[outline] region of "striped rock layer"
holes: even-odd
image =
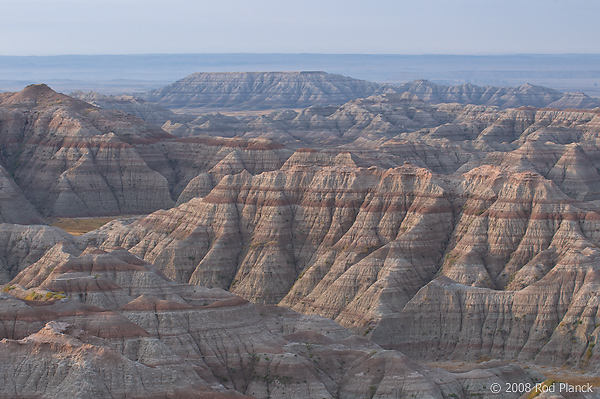
[[[376,342],[432,359],[449,355],[462,359],[489,356],[592,367],[598,360],[594,343],[599,330],[597,294],[598,274],[597,247],[600,242],[600,216],[585,203],[567,196],[551,181],[533,172],[512,172],[484,165],[459,176],[440,176],[420,167],[405,166],[394,169],[294,166],[286,171],[267,172],[257,176],[245,172],[225,177],[208,195],[135,221],[116,221],[79,239],[102,248],[121,246],[152,263],[173,281],[227,289],[253,302],[286,306],[303,313],[328,317]]]
[[[364,338],[358,337],[326,318],[304,315],[276,306],[258,306],[226,291],[172,282],[150,264],[121,248],[104,251],[90,246],[81,252],[72,244],[62,242],[57,244],[42,258],[18,274],[0,296],[0,375],[7,383],[0,385],[0,397],[54,398],[67,396],[94,398],[308,398],[390,398],[407,395],[442,399],[447,397],[466,398],[484,393],[491,383],[504,384],[515,381],[532,384],[546,377],[505,363],[488,362],[467,373],[454,373],[416,363],[397,351],[384,349]]]

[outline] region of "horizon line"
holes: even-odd
[[[73,53],[37,55],[33,54],[27,55],[0,54],[0,57],[29,58],[58,57],[71,57],[75,56],[82,57],[97,57],[108,56],[112,57],[127,56],[170,56],[193,55],[229,55],[233,56],[238,55],[306,55],[337,56],[388,56],[425,57],[429,56],[450,57],[495,57],[518,56],[600,56],[600,53],[412,53],[338,53],[286,52],[224,52],[220,53],[210,52],[159,53],[158,53],[118,53],[112,54],[108,53],[102,54],[79,54]]]

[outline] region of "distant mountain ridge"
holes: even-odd
[[[523,106],[531,106],[541,108],[549,106],[563,98],[563,93],[549,88],[527,84],[516,87],[477,86],[469,83],[458,85],[448,86],[436,84],[426,80],[416,80],[399,86],[397,90],[401,93],[408,92],[416,95],[427,103],[455,103],[494,106],[502,108],[517,108]]]
[[[301,108],[316,105],[340,105],[349,101],[374,95],[396,93],[412,93],[428,103],[453,103],[495,106],[502,108],[517,108],[523,106],[531,106],[539,108],[550,107],[562,109],[573,108],[593,108],[600,107],[600,100],[588,96],[583,93],[563,93],[546,87],[529,84],[513,87],[478,86],[468,83],[450,86],[441,85],[425,80],[417,80],[400,85],[382,84],[319,71],[298,72],[204,72],[192,74],[165,87],[142,94],[140,97],[149,102],[154,103],[173,109],[188,110],[212,110],[221,109],[244,110],[264,110],[282,108]]]
[[[204,108],[209,109],[232,108],[244,110],[252,110],[282,108],[299,108],[315,105],[341,104],[354,99],[382,93],[389,86],[319,71],[304,71],[302,72],[235,72],[195,73],[163,88],[145,93],[141,97],[150,102],[155,102],[170,108]]]

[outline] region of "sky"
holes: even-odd
[[[597,22],[600,11],[600,2],[596,0],[416,0],[306,0],[300,1],[264,0],[0,0],[0,55],[124,54],[195,53],[316,53],[339,54],[529,54],[600,53],[600,26]]]

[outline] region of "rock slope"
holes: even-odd
[[[30,86],[20,93],[0,94],[2,160],[9,189],[0,200],[13,207],[25,197],[47,215],[153,212],[145,217],[117,220],[76,239],[53,227],[4,224],[0,230],[0,277],[8,298],[5,331],[24,331],[8,340],[47,339],[48,331],[36,335],[50,320],[74,325],[47,329],[69,335],[71,331],[87,331],[115,349],[119,364],[131,371],[145,355],[137,352],[151,337],[158,359],[142,365],[170,364],[172,381],[194,371],[182,386],[182,396],[197,388],[225,395],[288,395],[286,369],[307,377],[293,391],[306,397],[309,391],[328,397],[374,396],[342,366],[330,352],[354,336],[325,319],[288,312],[275,318],[273,304],[309,315],[326,316],[370,341],[352,341],[361,364],[371,364],[365,352],[380,351],[394,376],[411,369],[398,349],[414,358],[471,361],[492,358],[597,371],[600,357],[597,350],[600,226],[599,113],[595,111],[526,108],[508,109],[478,105],[428,104],[409,94],[387,94],[351,101],[343,105],[281,111],[245,122],[254,129],[243,137],[175,137],[130,115],[99,109],[41,86]],[[299,318],[327,324],[323,331],[341,332],[331,341],[307,331],[301,332],[300,348],[318,343],[323,352],[298,352],[285,328]],[[433,397],[472,394],[455,374],[447,391],[434,380],[418,387]],[[357,369],[383,397],[399,394],[383,387],[369,369]],[[140,378],[131,385],[142,396],[164,391]],[[263,353],[259,382],[251,377],[253,353]],[[293,151],[270,139],[282,137],[303,148]],[[97,308],[115,325],[97,327]],[[214,114],[222,128],[234,120]],[[18,221],[40,216],[24,210]],[[23,396],[47,395],[51,392],[24,391]],[[24,355],[17,350],[6,354],[12,360]],[[200,320],[201,329],[190,327],[189,320]],[[202,312],[209,310],[215,319],[201,319]],[[26,354],[43,351],[34,344]]]
[[[167,133],[138,119],[117,111],[105,111],[80,101],[53,91],[45,85],[32,85],[17,93],[4,93],[0,95],[0,115],[1,127],[0,144],[2,148],[1,159],[27,197],[39,210],[48,215],[85,215],[147,212],[172,205],[167,178],[152,169],[135,148],[135,144],[146,144],[170,137]]]
[[[562,111],[551,109],[520,108],[503,110],[496,107],[452,104],[429,104],[410,94],[388,94],[350,101],[340,106],[314,106],[299,110],[276,111],[260,117],[244,119],[214,115],[204,115],[197,123],[192,120],[185,129],[176,130],[177,135],[187,136],[203,134],[225,136],[233,134],[249,138],[267,138],[292,146],[321,148],[325,147],[351,144],[355,148],[371,141],[376,141],[375,145],[385,145],[385,139],[409,141],[413,145],[441,146],[444,138],[457,143],[463,151],[483,151],[496,150],[505,151],[516,148],[511,143],[522,135],[526,136],[539,129],[553,127],[572,129],[576,131],[597,130],[597,111]]]
[[[457,358],[465,358],[465,345],[447,353],[449,345],[473,336],[478,339],[468,347],[468,361],[486,356],[593,367],[599,358],[592,344],[598,331],[596,313],[598,263],[594,254],[600,242],[600,218],[596,210],[563,194],[556,184],[537,173],[509,171],[490,166],[476,168],[460,176],[441,176],[411,165],[389,170],[375,168],[298,166],[254,176],[245,171],[224,177],[210,193],[167,211],[161,211],[131,223],[115,222],[80,238],[82,243],[105,247],[122,246],[150,262],[175,281],[227,289],[257,303],[278,303],[304,313],[326,316],[378,342],[420,356],[456,353]],[[481,315],[491,315],[485,323],[469,315],[472,307],[481,307]],[[427,351],[430,340],[440,340],[440,352]],[[474,302],[451,298],[464,292]],[[455,285],[453,292],[445,289],[449,277]],[[575,335],[582,345],[573,345]]]
[[[230,123],[247,138],[267,138],[279,141],[299,149],[286,161],[285,165],[302,164],[327,166],[341,163],[334,160],[340,154],[349,153],[348,166],[378,166],[384,168],[401,166],[406,162],[443,174],[461,173],[482,165],[493,165],[517,171],[532,171],[554,181],[564,193],[576,199],[599,200],[600,176],[595,167],[599,161],[596,139],[600,131],[600,119],[597,111],[572,110],[566,111],[527,108],[500,110],[494,107],[448,104],[430,105],[410,96],[384,95],[352,101],[338,107],[311,107],[298,112],[290,110],[270,114],[248,123],[245,129],[240,128],[240,119]],[[330,147],[325,150],[308,152],[301,147]]]
[[[299,149],[306,147],[330,147],[313,161],[320,165],[342,164],[352,166],[398,167],[406,162],[446,174],[465,171],[484,164],[521,166],[553,180],[567,193],[577,198],[595,199],[599,191],[598,174],[585,166],[596,162],[597,154],[593,140],[599,129],[597,112],[524,109],[500,110],[494,107],[450,104],[429,105],[410,95],[389,94],[351,101],[341,106],[311,107],[298,111],[288,110],[253,119],[242,120],[221,115],[205,115],[171,130],[179,134],[243,135],[243,138],[209,138],[203,136],[177,139],[155,126],[117,111],[105,111],[42,86],[30,86],[20,93],[5,93],[0,98],[0,121],[2,125],[0,160],[26,198],[44,216],[89,216],[148,212],[182,203],[196,195],[204,196],[226,175],[246,170],[254,175],[278,169],[287,162],[290,166],[309,155],[301,150],[291,158],[292,152],[277,142]],[[6,192],[11,201],[19,201],[15,195]],[[34,220],[24,216],[22,220]]]
[[[59,228],[39,225],[27,226],[11,224],[1,224],[0,227],[0,260],[0,284],[7,283],[26,267],[38,261],[50,249],[56,244],[60,242],[73,239],[70,235]]]
[[[387,398],[405,396],[436,398],[466,398],[487,393],[487,386],[493,383],[519,382],[532,384],[545,378],[539,373],[525,371],[515,366],[491,362],[466,373],[453,373],[416,363],[399,352],[386,350],[345,330],[330,320],[315,316],[305,316],[283,308],[257,306],[225,291],[172,283],[149,264],[121,249],[105,251],[90,247],[81,252],[60,242],[45,259],[25,269],[7,286],[0,298],[0,351],[3,361],[0,367],[0,374],[7,383],[0,386],[0,396],[54,398],[67,395],[90,398],[173,398],[203,397],[210,398],[323,398],[352,397]]]
[[[322,105],[340,105],[348,101],[384,93],[413,94],[429,103],[455,103],[516,108],[526,106],[541,107],[588,109],[600,107],[600,100],[588,96],[582,93],[563,93],[549,88],[527,84],[516,87],[477,86],[467,83],[459,85],[447,86],[433,83],[426,80],[417,80],[400,85],[384,84],[364,81],[340,75],[330,74],[323,72],[303,71],[305,72],[247,72],[209,73],[205,72],[192,74],[168,86],[142,94],[145,100],[182,111],[217,110],[221,109],[242,110],[263,110],[283,108],[299,108]]]
[[[546,87],[527,84],[516,87],[477,86],[469,83],[450,86],[441,85],[425,80],[418,80],[400,85],[396,90],[398,93],[408,92],[416,95],[425,101],[431,103],[453,103],[495,106],[502,108],[516,108],[529,106],[542,108],[546,107],[564,109],[572,108],[576,109],[600,107],[600,100],[592,98],[582,93],[563,93]]]
[[[20,189],[16,184],[11,176],[4,167],[0,166],[0,223],[36,224],[44,223],[44,220],[35,208],[25,197]]]
[[[184,123],[193,120],[195,117],[184,115],[176,114],[161,105],[149,103],[139,97],[130,95],[104,95],[94,92],[83,92],[79,91],[70,94],[70,96],[86,102],[100,108],[107,110],[121,110],[129,114],[137,117],[147,122],[161,126],[168,121],[175,123]]]
[[[237,165],[254,173],[280,168],[289,153],[282,145],[271,143],[267,140],[246,140],[199,138],[178,140],[158,127],[120,111],[106,111],[76,99],[55,92],[43,85],[32,85],[17,93],[0,94],[0,161],[11,175],[4,174],[1,203],[5,204],[0,212],[5,221],[24,223],[41,219],[30,205],[24,205],[20,211],[9,215],[8,210],[30,201],[41,214],[48,216],[86,216],[147,213],[159,209],[173,206],[181,193],[191,180],[203,173],[211,173],[207,188],[212,188],[227,170],[231,157],[238,157],[243,164]],[[15,180],[18,188],[10,181]]]
[[[144,94],[143,99],[171,108],[196,109],[219,109],[228,108],[242,110],[260,110],[276,108],[298,108],[316,105],[342,104],[353,99],[369,96],[384,91],[386,86],[339,75],[316,71],[305,71],[303,72],[232,72],[196,73],[186,77],[170,85]]]

